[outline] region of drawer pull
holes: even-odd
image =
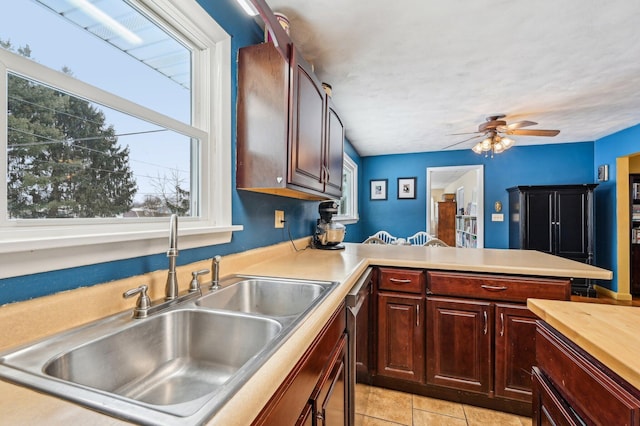
[[[497,286],[485,285],[481,285],[481,289],[482,288],[489,291],[503,291],[508,289],[508,287],[506,286]]]
[[[407,284],[413,282],[409,279],[403,279],[389,278],[389,281],[393,283],[400,284]]]

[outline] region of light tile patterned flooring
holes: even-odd
[[[356,384],[356,419],[355,426],[425,426],[478,426],[482,425],[509,426],[532,426],[532,420],[528,418],[477,407],[410,394],[361,384]]]

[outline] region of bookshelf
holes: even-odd
[[[477,248],[477,217],[469,215],[456,215],[456,246],[460,247]]]
[[[630,266],[631,284],[631,293],[635,296],[640,295],[640,174],[630,174],[630,192],[631,228]]]

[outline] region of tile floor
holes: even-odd
[[[481,425],[510,426],[531,426],[532,422],[530,418],[500,412],[482,408],[405,393],[361,384],[356,384],[356,426],[421,426],[425,425],[442,426],[477,426]]]

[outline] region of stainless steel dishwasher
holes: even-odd
[[[346,296],[346,307],[348,342],[348,369],[347,371],[349,403],[349,425],[355,425],[355,395],[356,373],[356,344],[358,331],[368,333],[368,330],[357,330],[356,324],[359,312],[367,298],[372,287],[370,284],[373,272],[373,268],[369,267],[364,272]]]

